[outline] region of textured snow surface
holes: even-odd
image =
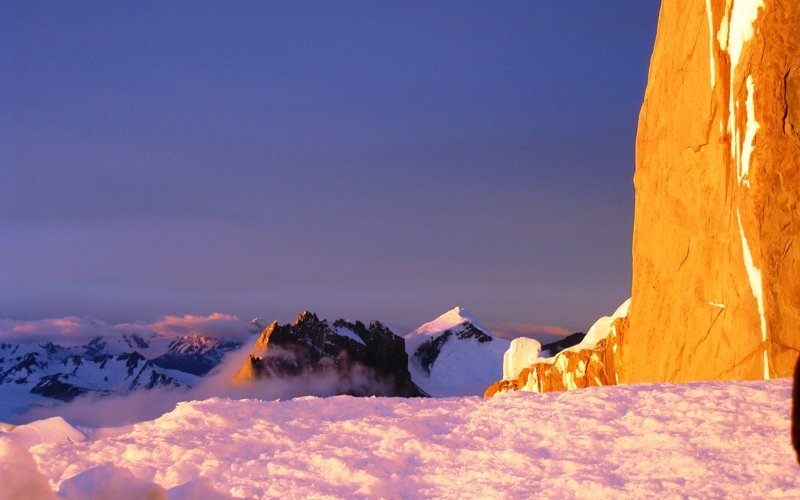
[[[83,442],[86,438],[83,432],[77,429],[60,417],[51,417],[26,424],[18,426],[10,426],[7,436],[21,444],[28,446],[49,442],[63,442],[67,441],[78,442]]]
[[[121,487],[128,483],[140,491],[153,484],[164,488],[169,496],[190,497],[190,491],[226,493],[236,497],[319,496],[437,497],[550,498],[734,497],[739,498],[800,497],[800,472],[789,440],[791,380],[781,379],[769,381],[617,386],[548,394],[514,393],[495,398],[407,399],[383,398],[304,398],[283,402],[217,399],[180,404],[175,410],[153,421],[136,424],[126,432],[82,443],[46,443],[30,447],[39,473],[19,445],[0,436],[0,484],[13,486],[23,482],[41,487],[43,474],[53,487],[87,496],[93,487],[103,488],[102,471]]]

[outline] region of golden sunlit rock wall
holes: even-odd
[[[622,342],[620,382],[709,380],[790,376],[800,348],[800,156],[800,2],[795,0],[666,0],[662,4],[645,97],[640,114],[636,144],[635,207],[632,298],[629,329]]]
[[[541,362],[533,364],[521,371],[518,378],[514,380],[502,380],[494,383],[485,390],[484,397],[492,397],[498,394],[515,391],[540,392],[562,391],[595,386],[617,385],[619,378],[620,368],[616,354],[627,329],[628,319],[624,317],[615,319],[606,337],[598,342],[592,349],[566,350],[557,354],[552,363]]]

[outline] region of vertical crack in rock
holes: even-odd
[[[737,218],[742,246],[743,252],[743,258],[751,289],[756,301],[760,318],[761,340],[763,352],[763,358],[764,380],[769,379],[769,366],[767,348],[766,344],[767,338],[767,327],[763,295],[762,275],[760,270],[755,266],[744,231],[741,220],[741,214],[737,207]]]
[[[754,147],[754,142],[760,124],[756,121],[754,100],[755,88],[752,75],[748,74],[745,80],[746,95],[745,106],[745,122],[744,139],[737,125],[738,111],[740,107],[736,94],[736,71],[744,49],[754,33],[753,25],[758,17],[760,9],[764,8],[763,0],[737,0],[731,5],[730,25],[727,29],[727,38],[726,49],[730,57],[730,71],[728,131],[731,137],[732,156],[736,164],[738,186],[750,190],[750,162]],[[769,379],[769,366],[767,348],[767,325],[766,321],[762,277],[760,269],[755,265],[742,222],[740,209],[737,205],[737,219],[740,235],[744,263],[752,293],[756,300],[760,321],[761,344],[763,352],[763,367],[764,379]],[[726,1],[726,11],[730,4]]]

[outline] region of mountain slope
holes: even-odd
[[[415,383],[433,397],[442,397],[480,395],[488,385],[502,375],[502,357],[509,345],[509,340],[493,337],[490,333],[471,313],[460,307],[456,307],[433,320],[423,325],[406,335],[406,351],[409,356],[409,370]]]

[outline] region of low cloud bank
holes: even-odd
[[[549,325],[504,322],[496,325],[491,325],[490,329],[493,335],[510,340],[520,337],[532,338],[538,340],[543,344],[557,341],[575,332],[563,328]]]
[[[282,378],[266,378],[243,384],[233,384],[234,374],[248,361],[252,346],[248,343],[238,350],[226,355],[222,363],[200,381],[199,385],[190,389],[163,388],[133,392],[127,395],[103,396],[92,394],[77,398],[68,403],[55,403],[50,406],[34,407],[12,421],[17,424],[59,416],[74,425],[81,427],[92,436],[92,429],[103,427],[118,427],[156,418],[174,409],[177,404],[184,401],[201,400],[217,397],[236,399],[284,400],[302,396],[326,397],[347,392],[352,388],[381,384],[370,369],[354,362],[345,376],[333,370],[323,370]]]
[[[196,334],[238,341],[245,341],[252,335],[254,326],[236,316],[222,313],[213,313],[207,316],[188,315],[180,316],[165,316],[153,322],[137,322],[113,324],[93,318],[69,317],[26,321],[9,319],[0,319],[0,342],[51,342],[67,346],[79,345],[99,336],[112,336],[126,334],[148,335],[154,333],[166,336],[178,336]]]

